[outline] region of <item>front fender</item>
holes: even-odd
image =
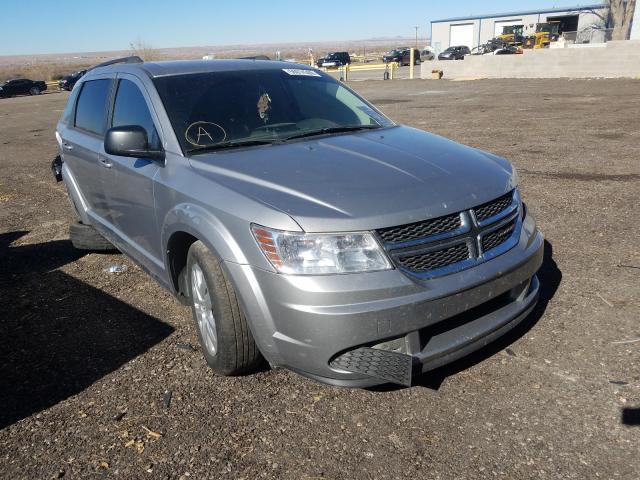
[[[258,247],[250,231],[250,223],[221,211],[217,214],[209,209],[189,203],[181,203],[174,206],[164,217],[161,229],[161,240],[165,255],[164,261],[166,267],[170,267],[167,248],[172,235],[179,232],[184,232],[202,241],[219,260],[244,265],[249,265],[269,271],[275,271]]]

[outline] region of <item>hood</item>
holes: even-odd
[[[509,162],[498,157],[413,128],[397,126],[379,130],[323,137],[287,144],[217,152],[190,157],[190,163],[201,175],[251,198],[288,214],[307,232],[316,232],[368,230],[413,222],[440,216],[472,207],[494,199],[515,187],[515,180]]]

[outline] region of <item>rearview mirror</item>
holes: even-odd
[[[149,148],[148,140],[146,131],[143,127],[136,125],[129,125],[125,126],[114,127],[108,130],[105,137],[104,148],[107,154],[120,156],[151,159],[160,161],[165,159],[165,154],[163,150],[154,150]]]

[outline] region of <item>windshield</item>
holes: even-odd
[[[335,132],[394,125],[391,121],[369,104],[329,76],[314,70],[290,68],[217,72],[160,77],[153,79],[184,153],[232,145],[274,143],[291,139]]]
[[[559,24],[552,24],[546,23],[548,24],[538,24],[537,29],[537,33],[558,33],[559,28]]]

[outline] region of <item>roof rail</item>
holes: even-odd
[[[91,67],[86,71],[89,71],[98,68],[121,63],[143,63],[143,60],[138,56],[128,56],[107,61]]]

